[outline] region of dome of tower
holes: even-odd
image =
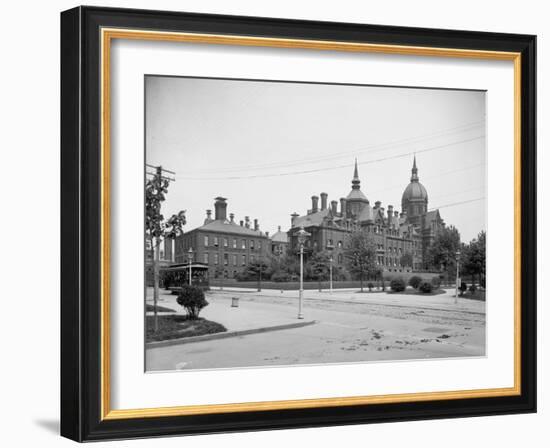
[[[413,166],[411,171],[412,175],[411,174],[410,182],[404,191],[402,197],[402,205],[404,205],[411,201],[415,202],[419,201],[423,201],[427,203],[428,199],[426,188],[419,182],[418,171],[416,164],[416,157],[414,157]]]
[[[415,200],[422,200],[427,201],[428,197],[426,189],[420,182],[417,181],[409,183],[409,184],[404,191],[402,197],[402,203],[406,201]]]

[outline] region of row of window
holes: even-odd
[[[229,266],[230,264],[234,266],[238,266],[240,261],[240,266],[245,266],[247,263],[247,255],[242,255],[223,253],[223,266]],[[214,265],[220,265],[220,257],[219,253],[215,253],[211,254],[207,253],[203,253],[203,262],[208,265],[212,261]],[[256,259],[254,255],[250,255],[248,258],[252,264]]]
[[[241,249],[247,249],[247,244],[251,251],[255,249],[262,250],[262,241],[249,240],[248,244],[246,239],[242,239],[239,241],[234,237],[231,242],[231,247],[234,249],[240,248]],[[205,248],[211,245],[215,247],[219,247],[220,243],[226,248],[229,247],[229,239],[224,237],[225,238],[220,238],[216,236],[212,237],[205,235],[203,240]]]

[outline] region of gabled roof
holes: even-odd
[[[320,226],[325,218],[329,215],[331,209],[327,209],[318,211],[318,212],[298,217],[294,220],[293,227],[301,227]]]
[[[263,232],[242,226],[236,223],[232,223],[228,221],[215,220],[202,226],[197,229],[198,230],[217,232],[221,232],[238,235],[249,236],[261,237],[266,235]]]
[[[432,221],[437,220],[437,221],[441,220],[440,214],[438,209],[430,211],[428,211],[425,216],[425,220],[427,223],[431,223]]]

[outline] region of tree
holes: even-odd
[[[441,269],[446,273],[448,278],[453,277],[456,266],[456,252],[461,248],[460,239],[460,235],[458,231],[453,225],[449,227],[445,227],[439,232],[437,234],[433,242],[428,248],[426,255],[427,264],[429,268],[437,270]]]
[[[147,180],[145,188],[145,229],[146,237],[149,242],[149,246],[153,267],[154,289],[154,330],[158,332],[158,321],[157,308],[159,293],[159,272],[160,244],[165,238],[174,239],[183,233],[182,229],[186,222],[185,211],[181,211],[177,214],[173,215],[166,221],[161,212],[162,203],[165,201],[168,191],[169,181],[166,177],[162,176],[162,168],[158,167],[155,174],[151,178]]]
[[[190,285],[183,285],[181,291],[178,295],[177,299],[177,303],[183,307],[184,307],[188,315],[188,318],[193,320],[198,318],[199,314],[202,309],[208,305],[208,303],[205,298],[204,293],[202,289],[196,286]]]
[[[318,281],[318,287],[320,293],[321,291],[321,281],[329,279],[330,263],[330,255],[326,252],[322,251],[318,251],[313,253],[309,259],[306,266],[306,270],[309,274],[310,278]]]
[[[472,283],[474,283],[474,278],[477,276],[479,284],[484,284],[484,282],[486,271],[486,231],[481,231],[478,236],[467,245],[463,246],[462,266],[464,273],[470,275],[472,278]]]
[[[359,230],[350,234],[346,240],[346,245],[344,249],[344,255],[348,269],[354,275],[359,276],[361,283],[361,292],[363,292],[363,282],[365,277],[374,274],[377,268],[376,263],[376,246],[373,235],[363,230]]]
[[[237,279],[243,281],[258,280],[258,291],[261,291],[261,281],[263,277],[265,279],[270,277],[272,273],[271,267],[271,263],[266,262],[264,259],[255,259],[254,261],[250,261],[243,269],[238,275]]]
[[[405,252],[400,258],[400,262],[401,266],[405,267],[409,267],[412,268],[413,264],[413,256],[411,252]]]

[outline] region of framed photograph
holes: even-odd
[[[62,296],[61,435],[81,441],[536,412],[536,269],[535,36],[89,7],[79,7],[61,13],[61,183]]]

